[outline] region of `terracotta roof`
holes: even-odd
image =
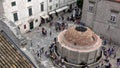
[[[90,29],[86,27],[87,30],[83,32],[81,31],[76,30],[76,27],[72,27],[68,28],[69,29],[65,32],[64,36],[67,41],[74,44],[75,45],[83,46],[90,45],[94,44],[96,42],[97,38],[94,32]]]
[[[1,34],[0,32],[0,68],[34,68],[34,66],[24,57],[26,56],[21,55],[20,51],[18,50],[5,39]]]
[[[111,1],[120,3],[120,0],[108,0]]]
[[[120,2],[120,0],[114,0],[119,2]]]

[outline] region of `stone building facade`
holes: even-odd
[[[45,18],[44,19],[48,18],[48,13],[51,11],[60,9],[59,10],[61,11],[67,8],[62,9],[64,8],[61,7],[69,6],[69,4],[77,3],[76,2],[76,0],[0,0],[0,17],[4,17],[3,16],[12,21],[13,23],[14,21],[14,24],[18,26],[21,32],[24,33],[38,26],[39,26],[39,25],[41,22],[41,17]],[[51,10],[48,9],[51,8]]]
[[[56,1],[52,0],[48,0],[48,4],[47,7],[48,5],[47,10],[49,14],[52,14],[56,12],[54,11],[59,12],[63,10],[66,9],[70,8],[68,9],[72,9],[77,6],[76,5],[77,0],[54,0]]]
[[[119,24],[120,20],[120,1],[118,0],[84,0],[84,3],[82,13],[82,17],[81,21],[85,23],[86,23],[86,25],[93,29],[96,33],[103,36],[107,39],[116,43],[119,43],[120,44],[120,22]]]

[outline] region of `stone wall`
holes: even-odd
[[[120,3],[109,1],[104,0],[98,1],[94,7],[94,10],[96,10],[95,12],[90,14],[88,11],[89,6],[89,2],[88,0],[84,0],[84,3],[82,13],[83,13],[82,15],[82,19],[81,21],[85,23],[86,23],[87,26],[92,28],[97,34],[102,35],[107,39],[110,40],[110,39],[114,42],[118,44],[120,44],[120,41],[119,43],[120,39],[120,6],[119,8],[120,4]],[[112,10],[118,11],[117,18],[117,19],[116,23],[114,23],[110,22],[111,13],[111,9]]]
[[[102,50],[100,48],[97,50],[90,52],[85,53],[77,51],[73,51],[63,47],[59,44],[57,44],[57,51],[56,51],[61,57],[65,57],[69,63],[75,64],[78,65],[83,62],[88,63],[86,64],[91,64],[96,62],[96,58],[100,56],[101,56],[100,51],[98,50]]]
[[[2,4],[2,0],[0,0],[0,19],[3,15],[4,11]]]
[[[10,29],[4,22],[0,20],[0,31],[3,30],[12,40],[13,42],[14,40],[15,44],[19,45],[20,42],[13,33]]]
[[[103,54],[102,53],[100,53],[102,51],[97,50],[93,52],[90,52],[90,54],[87,53],[78,53],[78,52],[75,53],[75,52],[66,49],[65,48],[61,49],[61,52],[63,50],[63,54],[62,57],[66,57],[67,61],[64,61],[64,63],[67,68],[74,67],[74,68],[82,68],[83,65],[81,65],[77,63],[81,63],[80,61],[81,61],[81,58],[84,58],[85,59],[85,61],[88,61],[88,66],[89,66],[89,68],[95,68],[97,65],[101,63],[101,60],[102,60]],[[57,58],[59,58],[58,53],[60,55],[60,53],[58,52],[58,49],[59,49],[60,45],[57,45],[57,48],[58,48],[57,51],[56,50],[54,52],[55,55]],[[56,64],[56,62],[53,62],[54,65],[57,66],[58,68],[62,68],[58,64]],[[98,56],[95,56],[95,55],[99,55],[99,59],[97,60],[94,59],[94,60],[91,60],[92,58],[98,58]],[[90,56],[92,57],[90,58]],[[88,60],[87,58],[89,58]],[[93,61],[95,61],[94,63]],[[74,60],[77,60],[77,61]],[[98,53],[96,54],[96,53]],[[101,50],[101,49],[100,49]],[[94,55],[93,55],[94,54]],[[89,60],[89,61],[88,61]],[[78,61],[78,62],[77,61]],[[75,64],[76,63],[76,64]]]
[[[116,23],[114,23],[110,22],[111,12],[111,10],[119,11],[120,10],[120,6],[119,8],[120,4],[119,3],[108,1],[103,1],[99,3],[98,4],[97,10],[96,14],[97,12],[96,16],[96,20],[94,21],[94,25],[93,30],[95,30],[95,32],[96,32],[103,35],[108,39],[110,40],[111,38],[112,41],[120,44],[119,40],[120,42],[120,29],[119,31],[120,27],[120,22],[119,24],[120,20],[120,13],[118,13],[117,19]]]

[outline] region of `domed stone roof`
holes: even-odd
[[[102,41],[99,36],[96,35],[90,28],[86,27],[77,26],[73,26],[71,27],[70,27],[67,29],[61,32],[60,33],[58,36],[58,41],[61,47],[64,48],[65,48],[72,51],[83,52],[89,52],[99,49],[102,45]]]
[[[79,26],[73,26],[75,27],[71,27],[67,29],[64,35],[64,36],[66,40],[67,41],[75,45],[82,46],[89,46],[95,43],[97,39],[96,36],[92,30],[87,27]]]

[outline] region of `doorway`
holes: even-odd
[[[34,24],[32,20],[29,24],[30,25],[30,29],[33,29],[34,28]]]
[[[73,8],[71,3],[69,7],[71,10]]]

